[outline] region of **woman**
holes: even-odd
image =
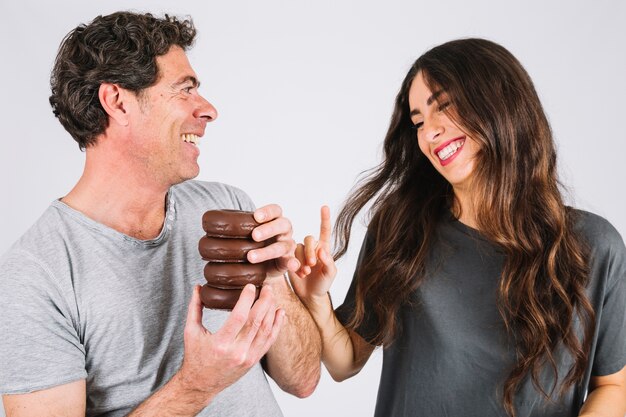
[[[334,312],[327,292],[337,271],[330,253],[329,208],[323,207],[319,242],[309,236],[296,252],[303,266],[290,277],[295,291],[308,307],[323,337],[323,362],[335,380],[342,380],[359,372],[376,346],[384,346],[384,358],[375,416],[625,416],[626,407],[626,251],[620,235],[604,218],[565,206],[559,190],[555,149],[550,128],[531,80],[519,62],[504,47],[483,39],[456,40],[431,49],[414,63],[401,87],[384,144],[384,160],[349,197],[337,220],[338,258],[346,252],[354,218],[369,202],[371,218],[352,283],[343,305]]]

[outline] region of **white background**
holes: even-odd
[[[129,9],[192,16],[200,34],[189,57],[203,84],[201,91],[221,113],[216,122],[209,125],[201,145],[201,179],[222,181],[244,188],[259,205],[277,201],[292,220],[298,240],[318,229],[318,207],[326,202],[335,214],[360,172],[377,164],[394,99],[403,78],[414,59],[430,47],[454,38],[477,36],[500,42],[519,58],[533,78],[552,125],[558,146],[561,179],[569,190],[568,202],[606,217],[623,235],[626,231],[624,185],[626,68],[626,2],[620,1],[427,1],[214,1],[147,1],[126,2],[115,0],[104,2],[23,0],[13,3],[0,3],[1,89],[0,111],[2,134],[0,145],[0,253],[5,252],[52,201],[68,192],[82,171],[83,155],[53,116],[48,103],[50,69],[60,41],[68,31],[100,14]],[[373,415],[382,355],[377,351],[361,373],[344,383],[334,383],[325,372],[315,394],[301,401],[274,389],[286,416],[368,416]],[[359,224],[348,256],[338,264],[340,271],[332,293],[337,303],[343,299],[348,286],[363,232]]]

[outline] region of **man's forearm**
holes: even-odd
[[[160,389],[148,398],[127,416],[130,417],[155,417],[159,416],[188,417],[196,416],[200,411],[208,405],[216,395],[198,391],[188,388],[178,372],[173,378]]]
[[[293,292],[283,275],[266,279],[266,285],[270,285],[280,306],[286,313],[286,320],[275,343],[271,347],[266,355],[264,365],[267,372],[283,390],[301,398],[309,396],[313,392],[319,381],[320,376],[321,342],[318,329],[308,311]]]

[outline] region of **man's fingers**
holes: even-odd
[[[287,256],[287,255],[279,258],[275,258],[273,262],[268,263],[268,267],[267,274],[273,276],[278,274],[282,274],[288,271],[292,271],[293,272],[297,271],[301,271],[301,265],[299,261],[293,256]]]
[[[185,345],[186,345],[201,336],[210,332],[202,325],[202,312],[203,306],[200,297],[200,286],[196,285],[193,289],[192,295],[188,306],[188,310],[184,330],[184,335]]]
[[[292,255],[296,247],[295,241],[291,240],[287,240],[285,241],[277,241],[263,248],[250,251],[247,255],[248,261],[252,263],[259,263],[271,259],[275,259],[283,257],[289,258],[293,258]]]
[[[258,349],[259,357],[260,357],[266,353],[276,340],[279,334],[285,319],[285,312],[281,307],[272,314],[268,314],[267,318],[271,321],[270,330],[269,334],[259,332],[253,343],[253,348]]]
[[[319,241],[328,246],[329,248],[331,236],[332,231],[330,217],[330,210],[328,206],[325,205],[321,207],[320,213],[321,217],[320,230]]]
[[[284,217],[280,217],[256,227],[252,233],[252,238],[256,241],[261,241],[273,238],[275,237],[278,240],[291,239],[292,233],[292,226],[290,220]]]
[[[247,284],[243,289],[239,298],[228,318],[220,330],[220,332],[230,339],[234,339],[245,325],[249,317],[250,311],[255,299],[256,289],[253,284]]]
[[[261,356],[266,353],[267,349],[272,345],[267,345],[268,340],[270,340],[274,330],[273,328],[276,320],[276,316],[280,310],[274,304],[274,308],[267,310],[260,326],[252,341],[251,340],[250,351],[256,356]]]
[[[187,324],[198,325],[202,326],[202,310],[203,306],[199,295],[200,289],[200,285],[195,285],[192,294],[188,307],[188,312],[186,320]]]
[[[259,208],[254,211],[254,217],[257,222],[262,223],[269,221],[282,216],[282,209],[279,205],[275,204],[270,204]]]
[[[260,296],[250,311],[246,322],[237,336],[237,339],[246,346],[250,346],[252,342],[261,328],[266,315],[269,313],[273,315],[276,308],[273,292],[270,287],[264,286],[261,290]]]

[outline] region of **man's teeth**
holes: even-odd
[[[192,143],[196,145],[199,143],[199,136],[198,136],[194,134],[183,134],[181,136],[184,142]]]
[[[445,160],[452,156],[464,143],[464,140],[460,140],[452,143],[447,146],[443,149],[437,153],[437,155],[441,160]]]

